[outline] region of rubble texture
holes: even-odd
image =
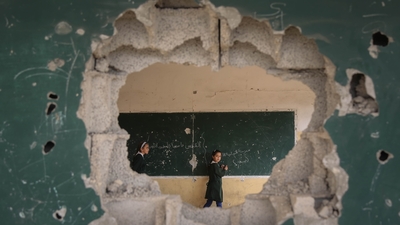
[[[106,213],[92,224],[242,224],[281,224],[292,216],[296,225],[323,224],[337,224],[342,207],[341,199],[347,188],[348,176],[340,166],[335,146],[323,126],[325,121],[333,112],[339,100],[334,80],[335,68],[329,60],[319,53],[315,42],[303,36],[297,27],[288,27],[283,34],[276,34],[267,21],[259,21],[249,17],[243,17],[233,8],[215,7],[206,0],[199,5],[193,1],[158,1],[150,0],[136,9],[127,10],[116,19],[114,24],[115,30],[113,36],[94,47],[93,58],[88,62],[82,85],[83,93],[78,115],[84,121],[88,134],[85,144],[88,149],[91,162],[91,175],[87,182],[101,198],[102,206]],[[282,79],[297,79],[311,88],[316,93],[315,110],[309,126],[302,134],[301,139],[285,158],[275,165],[270,178],[260,193],[247,196],[244,204],[228,209],[200,209],[183,203],[179,197],[162,195],[157,183],[147,176],[138,174],[129,168],[126,145],[129,135],[119,127],[117,119],[119,114],[117,105],[118,93],[128,74],[141,70],[157,62],[187,64],[199,66],[209,65],[215,70],[227,65],[239,67],[255,65]]]

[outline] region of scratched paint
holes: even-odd
[[[97,212],[98,210],[97,206],[94,204],[91,206],[91,210],[94,212]]]
[[[378,131],[376,132],[371,133],[371,137],[374,138],[379,138],[380,136],[379,137],[379,132]]]
[[[378,181],[381,171],[381,165],[380,163],[377,167],[376,171],[372,179],[370,186],[370,192],[375,192],[377,184],[377,179]]]
[[[193,153],[192,158],[189,162],[189,163],[192,167],[192,171],[193,173],[194,169],[196,169],[198,163],[197,158],[195,154],[194,155]]]
[[[81,28],[80,28],[76,30],[76,34],[80,35],[81,36],[85,34],[85,30]]]
[[[30,148],[31,150],[35,148],[37,144],[37,142],[36,141],[32,142],[32,144],[30,146]]]
[[[391,200],[389,199],[385,199],[385,203],[388,207],[392,207],[392,205],[393,205]]]
[[[378,57],[379,51],[378,46],[372,44],[372,40],[371,39],[370,46],[368,48],[369,53],[372,58],[377,59]]]
[[[56,71],[57,68],[60,68],[64,66],[65,65],[65,61],[62,59],[56,58],[54,59],[47,64],[48,69],[52,71]]]
[[[191,133],[191,129],[189,128],[187,128],[184,130],[186,134],[190,134]]]
[[[68,23],[64,21],[59,22],[57,25],[56,25],[54,29],[57,34],[61,35],[65,35],[69,34],[72,30],[72,26]]]

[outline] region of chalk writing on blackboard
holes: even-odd
[[[267,19],[268,19],[271,25],[274,30],[284,30],[284,23],[283,18],[285,14],[281,8],[282,6],[285,7],[286,5],[286,3],[279,2],[275,2],[270,4],[270,9],[272,9],[276,11],[274,13],[264,14],[254,12],[254,18]]]
[[[152,149],[172,149],[183,148],[188,149],[197,148],[201,148],[202,146],[202,142],[200,141],[195,142],[191,144],[186,144],[186,145],[181,142],[175,142],[177,141],[169,143],[168,142],[164,144],[160,144],[156,142],[151,144],[150,147]]]
[[[364,34],[371,33],[378,31],[385,31],[386,29],[386,24],[382,21],[374,21],[369,23],[362,28],[362,31]]]
[[[234,167],[240,168],[240,164],[249,162],[249,158],[247,156],[247,152],[248,154],[251,150],[250,149],[244,150],[237,149],[231,152],[225,153],[224,152],[224,156],[233,158],[231,162],[236,166]]]

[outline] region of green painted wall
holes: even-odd
[[[62,1],[58,0],[2,0],[0,4],[1,19],[0,26],[0,140],[1,160],[0,164],[1,182],[0,214],[3,224],[52,224],[57,222],[52,216],[53,212],[63,206],[68,207],[64,224],[85,224],[102,215],[99,200],[92,189],[85,188],[80,175],[90,173],[87,151],[83,145],[86,133],[83,123],[76,116],[80,98],[80,85],[85,64],[91,53],[90,42],[101,34],[112,35],[112,22],[118,14],[130,7],[136,7],[143,1],[113,0]],[[352,115],[341,117],[335,115],[327,121],[326,127],[338,148],[342,166],[350,176],[349,189],[343,200],[344,210],[339,224],[400,224],[400,179],[399,146],[397,139],[400,135],[399,101],[400,95],[400,47],[398,41],[400,37],[400,1],[330,0],[309,0],[305,1],[291,0],[276,4],[263,0],[240,1],[236,0],[217,0],[213,4],[237,7],[245,15],[255,15],[259,18],[270,18],[274,28],[279,30],[290,24],[301,27],[304,35],[316,38],[321,52],[330,58],[337,67],[336,80],[343,85],[347,82],[346,68],[355,68],[367,74],[373,79],[381,114],[377,118]],[[367,50],[372,33],[378,29],[394,39],[387,47],[381,48],[378,59],[372,59]],[[384,149],[394,154],[394,158],[380,167],[375,154],[380,149]],[[67,21],[74,31],[67,35],[56,35],[53,28],[61,21]],[[51,71],[46,69],[47,64],[55,58],[66,60],[62,70]],[[42,146],[51,139],[57,144],[49,154],[43,155]],[[44,115],[48,102],[55,102],[58,108],[48,116]],[[47,95],[50,91],[58,94],[59,100],[48,100]],[[74,32],[79,28],[85,29],[85,33],[82,37]],[[379,138],[371,138],[372,132],[379,132]],[[384,200],[391,200],[391,208]],[[92,205],[96,205],[99,210],[93,210]]]

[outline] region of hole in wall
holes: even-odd
[[[349,91],[351,95],[353,108],[358,112],[363,115],[367,115],[373,113],[378,113],[379,111],[378,104],[374,98],[368,94],[366,83],[366,77],[364,74],[360,73],[356,73],[352,75],[350,83],[350,89]]]
[[[379,160],[381,161],[385,161],[389,158],[389,154],[384,151],[381,151],[380,153]]]
[[[57,107],[57,104],[55,103],[48,103],[47,106],[46,111],[46,115],[50,115]]]
[[[275,33],[267,21],[258,21],[249,17],[242,17],[235,8],[215,7],[206,0],[200,9],[162,9],[154,7],[155,1],[149,1],[137,9],[128,10],[115,20],[115,27],[118,32],[105,43],[100,44],[93,54],[94,59],[87,64],[89,68],[82,84],[83,93],[78,115],[84,122],[88,133],[85,145],[90,152],[91,168],[90,183],[102,200],[102,206],[109,216],[128,221],[135,219],[121,213],[121,205],[128,203],[133,207],[146,205],[146,213],[151,214],[155,212],[156,198],[160,197],[159,187],[157,183],[145,176],[135,174],[129,170],[129,163],[126,159],[126,142],[129,137],[118,125],[118,108],[116,103],[119,89],[125,82],[125,75],[139,71],[158,62],[202,66],[210,66],[214,70],[229,66],[240,67],[257,66],[271,74],[287,80],[298,80],[307,85],[316,95],[313,115],[299,142],[287,156],[277,164],[268,181],[259,194],[247,196],[244,204],[232,210],[210,211],[198,209],[186,204],[176,214],[176,219],[183,219],[208,224],[216,223],[226,224],[230,219],[229,214],[236,214],[235,221],[246,221],[250,219],[279,224],[292,217],[302,217],[304,212],[314,212],[313,216],[319,220],[318,213],[323,212],[324,218],[337,218],[341,209],[341,198],[347,189],[347,174],[340,167],[335,149],[329,136],[323,128],[324,121],[332,114],[336,104],[334,81],[335,68],[332,63],[318,52],[315,42],[304,37],[296,27],[287,28],[284,33]],[[329,201],[325,208],[319,212],[314,211],[314,197]],[[123,185],[117,193],[110,194],[106,193],[107,185],[120,181]],[[304,209],[292,208],[293,204],[302,205]],[[195,95],[191,92],[191,96],[197,97],[201,95],[202,91]],[[138,203],[137,198],[147,198]],[[319,159],[318,166],[312,162]],[[171,196],[163,197],[171,200]]]
[[[393,38],[386,35],[379,31],[374,33],[373,32],[372,38],[370,41],[370,45],[368,49],[369,53],[372,58],[377,59],[380,52],[379,46],[380,47],[386,47],[389,43],[394,41]]]
[[[357,73],[353,75],[350,83],[350,92],[352,96],[353,99],[359,96],[368,96],[368,95],[365,88],[365,75],[360,73]]]
[[[62,220],[63,217],[62,217],[57,211],[55,215],[58,220]]]
[[[338,116],[343,116],[347,114],[354,113],[365,116],[370,115],[375,116],[375,117],[379,115],[379,107],[376,96],[373,82],[371,78],[366,74],[358,70],[352,68],[348,68],[346,72],[348,79],[346,86],[341,86],[340,84],[336,83],[338,93],[340,96],[340,101],[336,108],[339,110]],[[379,132],[375,132],[370,135],[374,138],[379,138]]]
[[[59,97],[56,93],[50,92],[49,92],[47,96],[48,98],[49,99],[54,100],[58,100],[59,98]]]
[[[301,132],[306,129],[314,109],[315,93],[308,87],[299,81],[286,81],[268,74],[262,69],[255,66],[240,68],[226,66],[217,72],[212,72],[210,67],[199,67],[174,64],[162,64],[158,63],[135,73],[129,74],[119,93],[118,106],[120,113],[165,113],[182,112],[186,113],[209,112],[258,112],[262,111],[277,112],[284,112],[290,109],[296,111],[295,125],[297,132],[292,138],[293,142],[300,137]],[[205,202],[204,196],[208,176],[193,176],[197,181],[193,181],[183,176],[177,176],[151,177],[159,183],[162,193],[180,195],[183,201],[197,207],[202,207]],[[227,176],[223,179],[224,199],[223,208],[233,207],[243,203],[246,195],[260,192],[270,173],[259,177],[249,176],[235,176],[231,171],[227,171]],[[149,154],[144,157],[150,164],[152,155],[159,154],[164,151],[155,137],[156,133],[148,134],[142,132],[140,137],[135,133],[130,133],[131,137],[128,141],[133,149],[128,149],[129,153],[128,159],[132,160],[138,143],[143,140],[147,140],[152,147]],[[241,163],[224,160],[224,154],[236,154],[240,157],[235,161],[246,161],[247,156],[241,152],[247,149],[238,149],[234,151],[220,146],[223,153],[222,159],[231,169],[235,169],[235,163],[241,167]],[[195,138],[205,142],[203,148],[207,149],[206,156],[197,154],[194,160],[199,164],[211,161],[211,146],[216,143],[210,143],[209,139],[203,136],[206,140]],[[123,184],[118,181],[110,184],[107,188],[107,193],[116,192]],[[181,140],[174,140],[178,142],[185,140],[185,133],[191,138],[191,129],[182,125],[182,135]],[[269,155],[273,153],[269,142],[265,140],[266,149],[258,149]],[[274,165],[277,159],[272,155],[269,159],[269,164]],[[178,163],[183,164],[191,163],[194,156],[190,155],[191,159]],[[222,132],[233,132],[220,127],[214,127]],[[173,156],[168,155],[169,150],[167,153],[165,160],[172,160]],[[122,128],[134,126],[119,123]],[[165,168],[152,163],[151,167]],[[267,124],[259,124],[259,126],[274,126]],[[236,137],[232,141],[239,141],[240,137]],[[151,121],[143,121],[143,123],[151,123]],[[166,126],[159,123],[160,128]],[[183,155],[191,151],[179,153]],[[213,124],[203,124],[208,127]],[[176,149],[171,149],[172,155]],[[280,160],[281,154],[276,154]],[[195,133],[200,132],[194,128]],[[279,152],[285,149],[275,150]]]
[[[379,150],[376,155],[377,157],[378,162],[382,164],[386,164],[390,159],[394,157],[391,153],[384,150]]]
[[[384,47],[388,45],[389,43],[389,38],[385,35],[383,34],[379,31],[375,33],[372,36],[373,45],[381,46]]]
[[[43,153],[46,154],[50,153],[53,149],[55,146],[55,142],[53,141],[49,141],[44,145],[43,149]]]
[[[67,212],[67,208],[64,206],[62,206],[61,209],[57,210],[53,213],[53,218],[60,221],[63,221]]]

